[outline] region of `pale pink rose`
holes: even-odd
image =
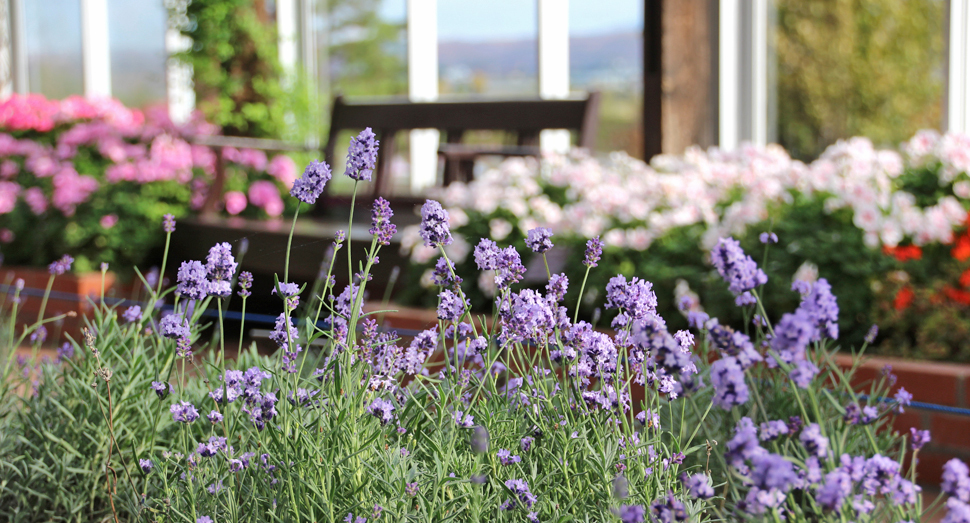
[[[116,225],[118,221],[118,216],[114,214],[109,214],[102,217],[99,222],[100,226],[105,229],[110,229]]]
[[[245,194],[239,191],[229,191],[224,196],[226,212],[231,215],[236,215],[243,211],[247,206],[247,200]]]
[[[35,215],[41,215],[47,210],[48,206],[47,199],[42,189],[38,187],[32,187],[25,190],[23,198]]]

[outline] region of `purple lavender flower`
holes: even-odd
[[[520,440],[520,447],[523,452],[529,452],[534,441],[534,438],[530,437],[525,437]]]
[[[538,498],[530,492],[528,484],[525,480],[517,479],[514,479],[505,481],[505,486],[513,493],[514,497],[501,505],[502,510],[511,510],[519,506],[519,503],[524,504],[527,508],[531,509],[538,500]]]
[[[393,412],[395,408],[393,404],[381,398],[376,398],[368,408],[368,411],[374,416],[380,420],[382,425],[387,425],[394,417]]]
[[[170,214],[165,214],[163,217],[163,228],[164,232],[171,234],[175,231],[176,223],[174,215]]]
[[[250,289],[251,289],[253,281],[253,274],[248,271],[242,271],[239,275],[238,282],[240,289],[238,292],[238,296],[245,299],[251,295]]]
[[[421,211],[421,215],[422,219],[420,233],[425,245],[431,247],[435,247],[438,245],[448,245],[452,243],[453,239],[450,232],[449,219],[449,214],[438,201],[428,199],[423,205]]]
[[[135,305],[128,307],[122,315],[123,319],[128,322],[132,323],[140,321],[142,317],[142,311],[140,305]]]
[[[665,497],[660,498],[651,503],[651,511],[655,519],[661,523],[671,523],[679,521],[687,521],[687,516],[686,507],[670,493]]]
[[[613,319],[612,326],[616,328],[623,327],[634,321],[650,317],[656,317],[657,298],[652,289],[652,283],[635,277],[628,283],[623,275],[618,275],[610,279],[606,289],[607,293],[606,306],[620,310],[619,314]]]
[[[931,434],[929,430],[918,430],[914,427],[910,427],[910,433],[911,437],[910,446],[911,450],[919,450],[926,444],[930,442],[931,438]]]
[[[73,358],[74,354],[74,346],[69,342],[64,342],[57,350],[57,360],[59,363]]]
[[[521,461],[521,457],[517,455],[512,455],[510,451],[506,449],[500,449],[496,454],[501,464],[507,466]]]
[[[550,278],[546,286],[546,290],[547,296],[551,298],[556,302],[561,302],[564,300],[568,287],[568,278],[563,272],[558,274],[553,274]]]
[[[71,271],[71,266],[74,260],[71,256],[65,254],[58,260],[49,265],[49,274],[59,276]]]
[[[878,325],[873,324],[870,328],[865,337],[865,344],[872,344],[875,340],[878,335],[879,329]]]
[[[446,258],[442,256],[437,261],[432,276],[432,281],[436,286],[445,287],[454,285],[457,286],[462,282],[462,278],[458,276],[453,264]]]
[[[941,521],[941,523],[970,523],[970,505],[956,498],[949,498],[946,503],[947,507],[947,514]]]
[[[196,453],[203,457],[211,457],[216,455],[220,451],[226,451],[228,448],[226,437],[211,436],[207,442],[200,442],[197,448]]]
[[[499,252],[496,259],[496,269],[497,273],[494,280],[496,285],[499,289],[505,289],[522,280],[527,268],[522,264],[520,256],[518,252],[513,246],[509,246]]]
[[[175,392],[170,383],[153,381],[151,384],[151,387],[161,400],[165,399],[169,394]]]
[[[787,435],[789,432],[788,424],[783,420],[770,420],[772,421],[765,422],[760,425],[759,434],[760,441],[771,441],[783,435]]]
[[[295,283],[287,282],[278,282],[279,294],[286,307],[291,310],[295,310],[299,304],[299,300],[300,286]],[[277,295],[277,288],[273,288],[270,294]]]
[[[183,336],[176,339],[176,355],[181,358],[186,358],[188,359],[192,357],[192,349],[191,342],[188,337]]]
[[[160,331],[163,337],[174,339],[188,338],[191,334],[189,323],[181,313],[172,313],[162,318],[159,325]]]
[[[47,329],[44,325],[40,325],[32,332],[29,339],[31,344],[38,343],[43,343],[46,339],[48,334]]]
[[[391,239],[398,229],[390,220],[393,215],[389,202],[382,197],[378,197],[374,202],[371,216],[372,218],[372,225],[369,230],[369,234],[374,235],[377,239],[378,243],[382,245],[390,245]],[[368,174],[368,182],[369,180],[369,172]]]
[[[346,517],[343,520],[344,523],[366,523],[367,519],[363,516],[359,516],[355,518],[354,517],[353,513],[348,513]]]
[[[601,257],[604,245],[604,244],[600,239],[598,235],[596,237],[589,240],[586,245],[586,249],[583,264],[584,265],[589,268],[596,267]]]
[[[498,258],[501,250],[497,246],[495,242],[486,238],[482,238],[474,250],[474,259],[479,270],[497,270],[499,267],[498,262]]]
[[[445,289],[439,294],[440,302],[437,309],[437,313],[440,320],[457,322],[468,307],[468,301],[449,290]]]
[[[215,410],[211,410],[207,417],[209,421],[213,424],[215,424],[223,421],[224,418],[222,414]]]
[[[818,330],[813,337],[813,340],[821,339],[822,333],[832,339],[837,339],[839,334],[838,323],[839,310],[836,297],[831,293],[831,286],[825,278],[820,278],[803,298],[798,308],[804,310]]]
[[[860,422],[865,425],[870,424],[877,420],[879,415],[877,408],[872,406],[867,406],[862,408],[862,415],[860,419]]]
[[[946,463],[943,468],[941,490],[946,493],[966,503],[970,502],[970,470],[966,464],[957,458],[953,458]]]
[[[211,247],[207,256],[205,267],[210,280],[231,280],[238,266],[232,254],[232,249],[230,243],[222,242]]]
[[[281,313],[278,317],[276,321],[274,330],[270,333],[269,338],[277,344],[279,348],[287,349],[290,340],[297,341],[299,334],[298,329],[292,325],[292,318],[287,318],[285,314]]]
[[[471,414],[465,413],[459,410],[454,412],[454,418],[457,426],[464,428],[472,428],[474,425],[474,418]]]
[[[198,518],[197,519],[196,523],[213,523],[213,520],[208,516],[202,516]]]
[[[193,260],[182,263],[177,274],[177,285],[176,292],[188,299],[200,300],[206,297],[210,289],[210,283],[207,276],[207,271],[201,262]]]
[[[759,235],[759,239],[762,244],[773,243],[778,243],[778,238],[776,234],[772,232],[763,232]]]
[[[408,496],[414,497],[418,494],[419,490],[419,486],[417,482],[406,483],[405,491]]]
[[[839,511],[844,501],[851,493],[853,484],[852,479],[846,471],[841,468],[837,468],[826,474],[823,485],[819,489],[816,495],[816,501],[825,509],[831,511]]]
[[[170,406],[170,410],[174,420],[177,422],[186,423],[190,423],[198,419],[199,413],[195,407],[195,406],[190,403],[184,401],[180,401]]]
[[[325,163],[317,161],[311,161],[300,178],[295,181],[293,187],[291,188],[290,195],[307,204],[314,204],[321,193],[332,176],[330,167]]]
[[[903,407],[911,404],[913,397],[913,395],[907,391],[901,386],[893,398],[897,401],[897,406],[896,413],[903,413],[904,411]]]
[[[759,445],[758,431],[752,420],[747,417],[742,417],[735,426],[734,436],[726,443],[726,449],[725,458],[729,464],[737,468],[743,466],[744,461],[749,459],[755,454],[764,450]]]
[[[143,473],[147,474],[151,472],[154,466],[151,460],[147,459],[139,459],[139,465],[143,472]]]
[[[697,499],[709,499],[714,496],[714,491],[711,485],[710,477],[704,473],[697,473],[692,475],[683,474],[681,477],[684,487],[689,493],[692,498]]]
[[[799,388],[807,389],[810,385],[812,381],[819,371],[818,367],[814,363],[807,359],[803,359],[796,362],[793,368],[789,373],[790,378]]]
[[[646,514],[645,508],[641,505],[621,505],[619,509],[616,509],[616,515],[622,523],[644,523]]]
[[[816,330],[813,319],[804,309],[800,308],[793,313],[787,313],[783,315],[781,320],[775,325],[775,335],[771,342],[771,346],[780,360],[785,363],[791,365],[798,361],[805,359],[805,350],[815,334]]]
[[[734,357],[726,357],[718,360],[712,364],[710,374],[711,381],[716,393],[712,400],[715,404],[723,409],[728,410],[738,405],[742,405],[749,400],[749,391],[744,379],[744,374],[743,370]]]
[[[527,232],[526,245],[534,252],[539,253],[543,253],[551,249],[554,245],[551,240],[552,234],[551,229],[543,227],[537,227]]]
[[[827,454],[828,443],[828,439],[822,435],[820,426],[815,422],[806,426],[802,431],[799,438],[806,449],[810,454],[820,458],[825,458]]]
[[[371,175],[376,166],[379,143],[371,129],[367,127],[355,138],[351,139],[348,151],[347,162],[345,174],[354,180],[363,181],[371,181]]]
[[[621,472],[625,469],[625,465],[621,463],[617,463],[617,467],[621,473],[614,478],[613,483],[613,495],[618,499],[626,499],[629,495],[629,482],[626,477]]]
[[[737,296],[766,283],[767,277],[750,256],[745,254],[737,240],[729,237],[720,239],[711,252],[712,263],[720,275],[729,285],[729,290]]]

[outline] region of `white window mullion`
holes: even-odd
[[[92,97],[111,96],[111,64],[107,0],[80,0],[82,31],[82,59],[84,92],[85,96]]]
[[[407,14],[408,62],[408,83],[409,99],[413,102],[422,102],[435,101],[438,97],[438,59],[437,0],[408,0]],[[414,129],[410,133],[411,192],[417,193],[428,187],[435,185],[437,180],[439,131],[435,129]]]
[[[569,35],[568,0],[538,0],[538,47],[539,93],[541,99],[560,99],[567,98],[570,90],[569,69]],[[545,152],[568,152],[571,138],[567,130],[557,129],[540,131],[540,149]]]
[[[168,108],[170,117],[174,123],[183,123],[189,120],[195,108],[195,95],[193,85],[193,69],[191,65],[176,59],[171,55],[188,50],[191,46],[191,38],[181,34],[177,26],[185,20],[174,23],[169,19],[168,28],[165,35],[166,51],[168,56],[166,70]]]
[[[298,13],[297,0],[276,0],[276,16],[278,35],[278,54],[284,77],[284,84],[287,88],[292,82],[295,76],[298,59],[298,23],[297,19]]]
[[[750,142],[760,145],[766,144],[769,136],[768,41],[768,0],[720,0],[719,11],[718,97],[719,103],[718,117],[719,145],[723,150],[734,150],[743,142]]]
[[[966,133],[970,130],[970,82],[967,77],[970,72],[970,37],[967,33],[970,29],[970,10],[964,0],[950,0],[949,25],[947,97],[946,131]]]

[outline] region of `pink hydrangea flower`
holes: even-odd
[[[239,191],[229,191],[224,196],[226,212],[231,215],[236,215],[243,211],[247,206],[247,200],[245,194]]]
[[[116,225],[118,221],[118,216],[115,214],[109,214],[102,217],[99,222],[100,226],[105,229],[110,229]]]

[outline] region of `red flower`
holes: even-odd
[[[953,301],[965,305],[970,305],[970,292],[953,288],[948,286],[943,289],[944,294]]]
[[[951,251],[951,256],[955,259],[962,262],[970,258],[970,238],[965,234],[957,238],[957,243]]]
[[[884,246],[883,251],[886,254],[895,257],[898,261],[903,262],[911,260],[919,260],[922,256],[922,251],[921,247],[913,245],[908,246],[900,246],[894,247]]]
[[[897,292],[894,301],[894,307],[897,311],[901,311],[909,307],[913,300],[914,294],[912,290],[909,286],[905,286]]]

